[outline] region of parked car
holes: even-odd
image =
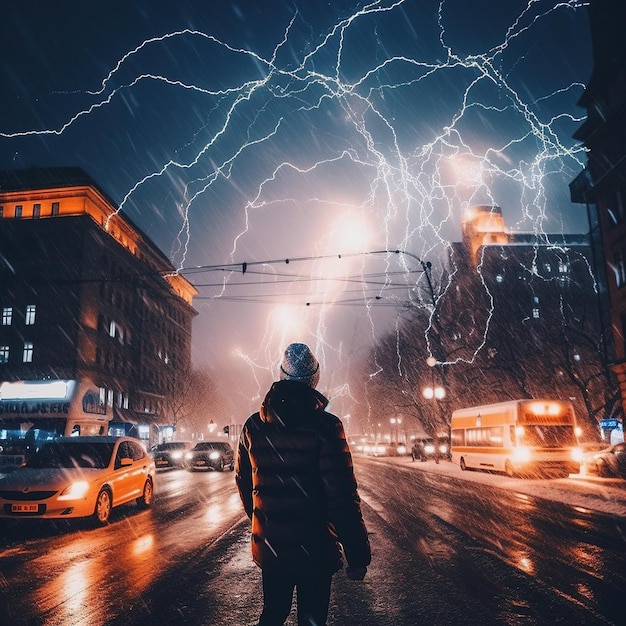
[[[385,444],[385,456],[402,456],[406,455],[410,453],[405,444],[393,441]]]
[[[387,446],[382,443],[374,442],[366,442],[363,446],[363,454],[370,456],[386,456],[388,451],[387,450]]]
[[[185,456],[186,452],[194,446],[193,442],[187,441],[171,441],[155,445],[152,449],[152,453],[155,463],[157,469],[162,468],[181,468],[187,466],[187,460]]]
[[[590,454],[585,457],[583,468],[586,473],[596,474],[601,477],[615,477],[626,478],[626,443],[621,442]]]
[[[411,456],[413,461],[417,460],[426,461],[433,458],[437,463],[441,459],[450,460],[451,456],[450,457],[449,441],[447,437],[442,437],[437,440],[429,437],[415,439],[411,449]]]
[[[185,457],[187,461],[187,466],[189,470],[212,469],[222,471],[228,470],[234,471],[234,451],[230,444],[226,442],[206,442],[199,442],[190,450],[186,452]]]
[[[90,517],[101,526],[108,523],[112,508],[135,500],[142,509],[151,506],[154,491],[155,469],[154,461],[139,440],[129,437],[96,436],[92,437],[71,437],[59,438],[46,443],[22,466],[0,478],[0,518],[67,518]]]
[[[436,446],[433,438],[416,438],[413,443],[411,451],[411,456],[413,461],[418,460],[425,462],[429,459],[438,459]]]

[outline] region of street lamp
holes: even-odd
[[[392,435],[395,427],[395,435],[394,440],[396,443],[400,443],[399,439],[399,435],[400,427],[402,420],[401,418],[396,418],[392,417],[391,419],[390,417],[390,422]]]
[[[440,386],[436,386],[434,387],[428,387],[424,388],[423,392],[423,396],[427,399],[434,399],[435,401],[440,400],[444,398],[446,394],[444,388]]]
[[[441,400],[445,397],[446,393],[443,387],[435,385],[435,366],[437,365],[437,361],[433,356],[429,356],[426,362],[431,369],[432,375],[432,386],[423,388],[423,396],[428,400],[432,400],[432,419],[433,427],[435,427],[437,420],[437,401]]]

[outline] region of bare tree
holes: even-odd
[[[187,371],[181,371],[175,378],[175,383],[166,397],[165,410],[171,424],[175,429],[183,427],[192,432],[203,432],[207,430],[208,423],[220,402],[220,398],[217,392],[217,387],[211,374],[206,370],[195,370],[191,369]]]
[[[403,412],[430,434],[448,424],[453,409],[525,397],[555,397],[573,400],[579,417],[590,432],[598,429],[598,419],[619,411],[619,394],[615,379],[603,356],[602,330],[593,279],[587,258],[579,250],[524,247],[520,249],[492,246],[477,267],[470,266],[460,246],[452,250],[449,269],[443,269],[427,283],[430,290],[404,305],[395,331],[382,338],[372,351],[368,366],[376,375],[371,378],[369,393],[387,411]],[[429,404],[421,395],[423,388],[438,383],[447,391],[444,401]],[[429,368],[426,362],[430,356],[435,365]]]

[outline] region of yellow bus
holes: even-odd
[[[568,401],[541,399],[522,399],[462,409],[453,412],[451,420],[451,449],[452,459],[463,470],[475,469],[502,472],[509,476],[550,475],[564,476],[579,472],[582,453],[578,446],[578,437],[580,433],[572,404]]]

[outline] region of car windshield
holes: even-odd
[[[167,450],[172,450],[181,449],[185,448],[186,444],[183,442],[170,442],[159,445],[156,449],[160,451]]]
[[[89,443],[69,442],[55,442],[44,445],[27,463],[26,467],[39,469],[48,468],[71,468],[75,467],[86,468],[106,468],[109,464],[113,453],[114,443],[108,442]]]
[[[205,442],[203,443],[198,443],[195,448],[195,450],[226,450],[226,444],[217,442]]]

